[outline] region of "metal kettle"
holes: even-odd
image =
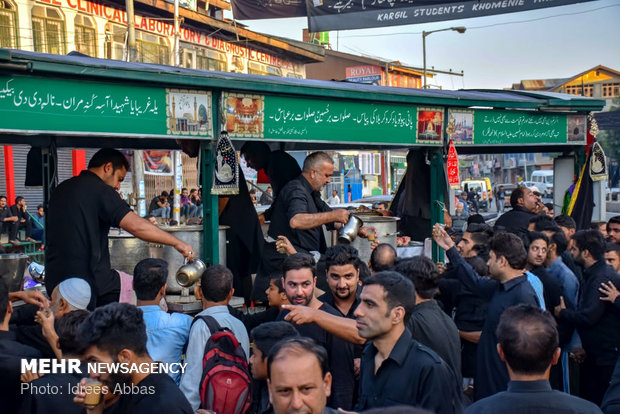
[[[355,239],[360,229],[363,225],[363,222],[358,216],[351,214],[348,222],[339,230],[338,237],[338,243],[352,243]]]
[[[184,265],[179,268],[176,273],[176,279],[177,283],[183,287],[189,287],[199,280],[206,269],[206,264],[202,260],[198,259],[194,259],[190,261],[186,260]]]

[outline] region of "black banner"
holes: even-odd
[[[594,0],[490,0],[464,1],[400,0],[305,0],[308,17],[309,32],[315,32],[403,25],[470,18],[538,9],[580,3]]]
[[[233,14],[235,19],[240,20],[264,19],[275,18],[300,17],[306,16],[306,7],[305,0],[231,0]]]

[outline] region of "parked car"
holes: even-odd
[[[553,170],[536,170],[531,173],[530,179],[545,197],[552,197],[553,193]]]

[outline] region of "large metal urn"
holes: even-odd
[[[184,257],[171,246],[145,242],[126,232],[111,231],[109,235],[109,244],[111,264],[113,269],[117,269],[129,274],[133,274],[134,267],[140,261],[146,258],[160,258],[166,260],[168,265],[167,293],[181,293],[182,287],[177,283],[175,275],[178,269],[184,265]],[[201,253],[203,249],[202,225],[181,225],[179,226],[161,226],[162,230],[172,233],[177,238],[193,247],[197,258],[201,258]],[[226,230],[229,226],[219,226],[219,263],[226,266]]]
[[[23,280],[24,272],[27,266],[28,256],[24,254],[11,253],[7,254],[0,254],[0,279],[4,280],[7,285],[10,293],[22,290],[23,286]]]
[[[374,227],[376,230],[376,241],[380,243],[387,243],[391,245],[396,249],[397,245],[397,223],[400,218],[386,216],[368,215],[357,213],[356,214],[363,222],[365,227]],[[370,259],[371,251],[371,241],[357,236],[350,245],[357,249],[359,253],[359,257],[366,262]]]

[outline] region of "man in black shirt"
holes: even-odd
[[[440,307],[434,297],[438,292],[438,281],[439,275],[435,264],[423,255],[400,261],[395,270],[413,282],[415,290],[415,306],[411,316],[406,325],[415,340],[435,351],[450,367],[460,382],[461,374],[461,348],[458,330],[454,322]]]
[[[54,373],[45,375],[28,383],[28,386],[22,386],[22,394],[24,399],[19,414],[46,414],[54,412],[60,412],[68,414],[78,414],[82,413],[82,408],[73,402],[73,394],[70,388],[78,385],[81,379],[88,375],[87,363],[82,363],[80,367],[81,374],[77,372],[67,373]],[[78,342],[77,333],[79,326],[89,315],[88,311],[80,310],[65,314],[55,321],[55,331],[58,337],[58,343],[63,359],[81,359],[80,346]],[[55,393],[46,392],[42,393],[33,391],[39,389],[48,389],[55,386],[61,392]]]
[[[34,242],[35,240],[31,238],[32,232],[32,220],[26,209],[26,200],[21,196],[17,196],[15,200],[15,204],[10,207],[11,213],[14,216],[18,217],[17,226],[16,230],[23,229],[25,230],[26,239],[25,240],[30,242]],[[16,238],[16,235],[12,238]]]
[[[600,404],[609,382],[620,353],[620,315],[610,302],[600,300],[600,293],[598,289],[602,283],[612,282],[616,287],[620,287],[620,277],[604,262],[605,241],[601,233],[596,230],[581,230],[574,234],[570,249],[576,263],[584,267],[582,288],[577,309],[567,309],[563,303],[555,308],[555,313],[559,320],[568,323],[577,328],[586,354],[585,360],[582,366],[581,396],[596,404]]]
[[[355,311],[359,335],[369,340],[364,349],[361,362],[360,395],[356,410],[361,411],[376,407],[384,407],[396,405],[410,405],[427,409],[439,413],[460,413],[462,409],[460,385],[450,367],[432,350],[414,340],[405,325],[414,307],[414,289],[411,282],[397,272],[385,271],[376,274],[365,282],[360,298],[360,304]]]
[[[46,274],[46,288],[49,296],[57,284],[68,277],[81,277],[88,281],[91,286],[92,295],[89,309],[111,302],[118,301],[120,290],[120,279],[117,273],[111,269],[108,245],[108,233],[111,227],[120,227],[139,238],[148,241],[170,245],[186,257],[193,259],[194,255],[192,247],[135,214],[121,198],[117,191],[129,167],[127,160],[121,152],[113,149],[101,149],[93,156],[86,171],[62,183],[54,190],[49,201],[47,229]]]
[[[521,305],[509,308],[501,315],[498,331],[498,340],[497,351],[500,357],[506,364],[511,380],[508,384],[508,390],[480,400],[466,409],[465,414],[478,414],[495,413],[510,414],[533,413],[550,413],[601,414],[600,409],[592,403],[559,391],[552,390],[549,381],[550,367],[558,362],[560,355],[558,335],[554,320],[550,313],[533,306]]]
[[[505,213],[496,221],[494,229],[497,231],[504,231],[515,234],[522,238],[527,232],[530,218],[534,217],[539,198],[529,189],[524,187],[520,187],[512,191],[510,201],[512,210]]]
[[[269,397],[269,393],[267,385],[268,372],[267,367],[267,358],[273,346],[278,342],[287,338],[294,337],[299,337],[299,333],[291,324],[284,322],[266,322],[252,329],[250,336],[253,344],[252,353],[249,360],[253,379],[252,390],[253,397],[250,412],[258,414],[273,414],[273,409]]]
[[[13,214],[12,210],[7,206],[7,200],[6,196],[2,195],[0,197],[0,234],[7,233],[9,237],[9,242],[15,244],[20,244],[16,239],[18,230],[19,220],[17,216]]]
[[[571,217],[567,215],[559,215],[554,218],[554,220],[558,226],[564,233],[567,241],[569,241],[569,245],[572,237],[576,231],[576,224],[575,220]],[[580,283],[583,283],[582,271],[581,267],[576,265],[574,260],[571,254],[567,248],[561,255],[562,260],[566,266],[570,269],[577,278]]]
[[[3,412],[12,413],[17,412],[22,400],[20,388],[21,358],[29,359],[41,357],[40,351],[15,341],[9,331],[9,320],[13,311],[13,308],[9,300],[9,292],[6,282],[0,278],[0,402],[2,402],[1,408]]]
[[[490,299],[487,317],[484,324],[478,346],[476,362],[476,373],[474,391],[475,399],[481,399],[506,389],[509,378],[506,368],[495,350],[497,342],[496,331],[500,316],[504,310],[511,306],[522,304],[529,304],[538,306],[538,301],[532,286],[528,283],[524,270],[527,260],[527,254],[521,239],[514,234],[506,233],[499,233],[492,238],[489,244],[489,258],[488,262],[490,278],[484,278],[478,275],[456,250],[454,243],[450,237],[442,227],[434,225],[433,237],[438,246],[445,250],[448,258],[454,267],[463,270],[456,273],[467,289],[479,292]]]
[[[353,354],[350,350],[349,345],[344,340],[334,336],[315,322],[298,324],[294,315],[289,315],[288,305],[282,305],[283,309],[278,316],[278,321],[285,320],[294,323],[301,336],[312,338],[328,351],[330,371],[334,379],[332,393],[329,403],[330,407],[339,408],[350,407],[353,389]],[[314,292],[316,281],[314,259],[310,255],[303,253],[296,253],[286,258],[283,264],[283,276],[282,280],[288,300],[296,308],[309,308],[322,311],[338,318],[339,312],[331,306],[322,302],[315,297]]]
[[[146,345],[147,341],[146,329],[141,310],[133,305],[117,303],[112,303],[95,310],[80,326],[78,336],[82,343],[84,359],[94,363],[107,363],[120,362],[128,364],[131,373],[91,373],[91,377],[97,378],[113,393],[120,394],[120,399],[110,408],[119,413],[144,414],[162,413],[173,414],[192,414],[193,410],[184,395],[169,375],[162,373],[150,373],[141,368],[153,362],[148,353]],[[89,414],[97,414],[103,412],[103,401],[93,409],[89,410]],[[83,405],[85,394],[77,393],[73,402]]]
[[[321,152],[314,152],[305,159],[302,173],[296,178],[288,182],[276,197],[272,209],[272,218],[268,232],[268,236],[274,241],[280,236],[286,236],[297,252],[311,253],[317,262],[321,254],[324,253],[327,247],[323,232],[323,225],[327,225],[330,229],[338,228],[349,220],[349,212],[345,209],[332,210],[321,198],[320,191],[330,181],[334,171],[333,161],[328,154]],[[279,270],[285,255],[278,252],[274,242],[266,243],[263,254],[263,259],[254,282],[253,297],[260,300],[264,300],[264,291],[267,286],[269,276]]]

